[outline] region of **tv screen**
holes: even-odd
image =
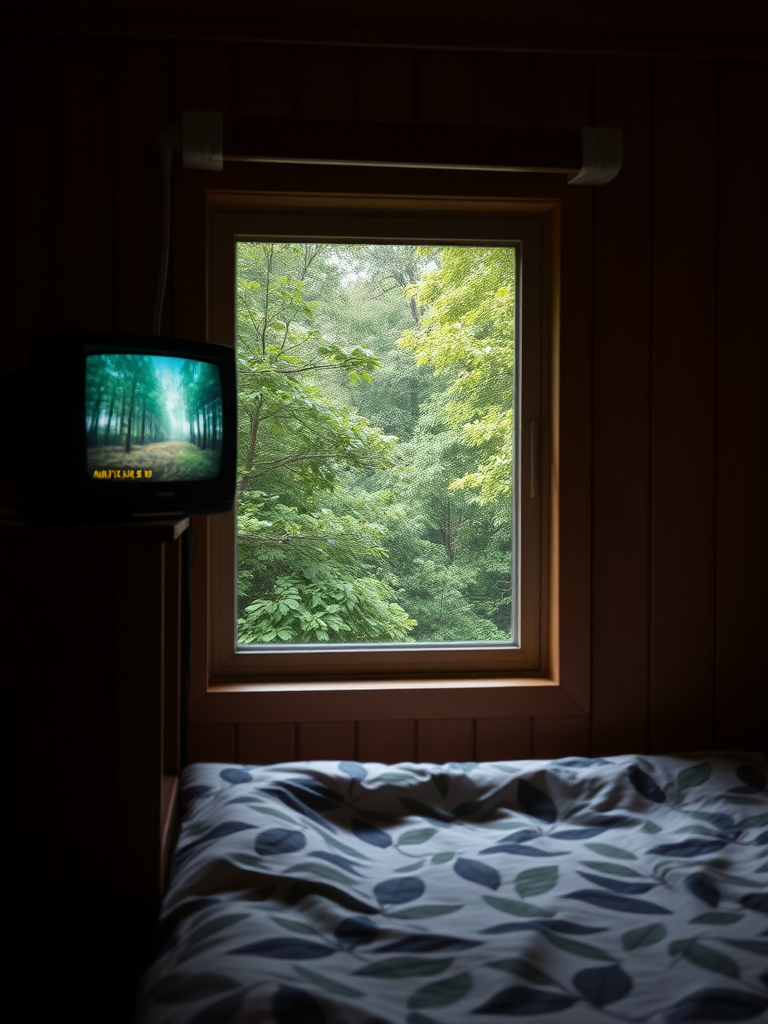
[[[27,482],[29,518],[40,520],[103,520],[223,512],[233,508],[236,458],[236,395],[234,349],[214,344],[160,337],[69,331],[38,339],[34,345],[28,389],[32,445]]]
[[[220,369],[216,364],[187,356],[172,356],[127,352],[99,353],[86,354],[85,373],[85,416],[87,473],[92,480],[154,483],[215,480],[220,472],[224,436],[223,393]]]

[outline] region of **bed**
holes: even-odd
[[[474,763],[388,765],[322,761],[258,766],[195,764],[183,774],[183,819],[167,892],[137,1003],[138,1024],[447,1024],[507,1020],[564,1024],[768,1021],[768,765],[760,754],[628,756]]]

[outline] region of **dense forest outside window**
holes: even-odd
[[[237,513],[238,567],[237,639],[240,645],[413,644],[509,645],[518,643],[518,517],[516,397],[520,246],[516,245],[383,244],[263,239],[238,241],[236,318],[239,406],[239,451]]]

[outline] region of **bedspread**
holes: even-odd
[[[149,968],[139,991],[138,1018],[141,1024],[459,1024],[508,1020],[562,1024],[682,1024],[701,1021],[768,1021],[768,765],[755,754],[678,757],[624,757],[473,763],[379,765],[354,762],[300,762],[257,767],[193,764],[183,775],[184,820]]]

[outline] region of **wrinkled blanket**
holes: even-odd
[[[386,765],[351,762],[301,762],[255,767],[203,763],[187,768],[183,780],[184,819],[155,941],[154,958],[140,988],[137,1020],[142,1024],[464,1024],[509,1020],[563,1024],[682,1024],[703,1021],[768,1021],[768,765],[755,754],[678,757],[628,756],[550,761]]]

